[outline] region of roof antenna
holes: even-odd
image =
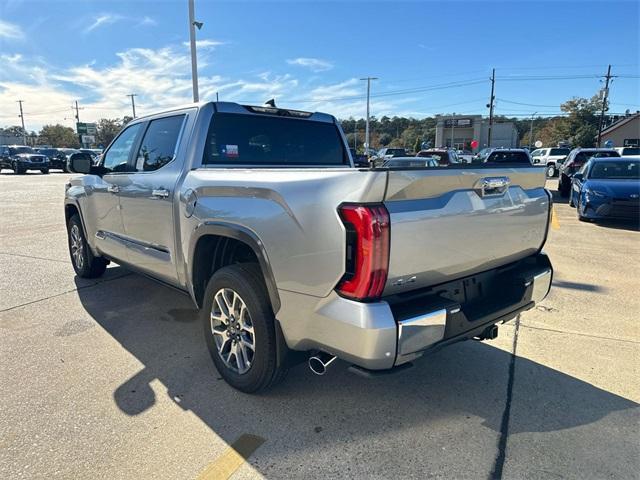
[[[270,106],[268,107],[276,108],[275,99],[273,98],[265,102],[265,106]]]

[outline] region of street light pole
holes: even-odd
[[[25,100],[18,100],[20,112],[19,116],[21,119],[23,137],[23,141],[24,145],[27,145],[26,137],[26,133],[24,119],[22,104]]]
[[[193,94],[193,98],[194,102],[198,102],[199,100],[198,84],[197,69],[196,47],[195,34],[195,26],[194,0],[188,0],[189,12],[189,22],[190,44],[192,71]]]
[[[538,112],[534,112],[531,117],[530,129],[529,142],[529,147],[531,150],[533,143],[533,136],[532,138],[533,130],[533,125],[534,117],[537,113]]]

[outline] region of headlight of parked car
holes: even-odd
[[[601,192],[595,190],[587,189],[585,193],[586,193],[587,196],[590,196],[598,198],[606,198],[608,194]]]

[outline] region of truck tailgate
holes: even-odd
[[[550,209],[550,199],[544,188],[545,178],[544,169],[535,167],[520,168],[436,169],[413,170],[391,169],[388,173],[388,184],[384,202],[390,214],[391,235],[388,279],[383,294],[387,295],[438,284],[460,277],[495,268],[518,260],[538,251],[544,242],[547,231]]]

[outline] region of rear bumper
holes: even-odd
[[[549,291],[554,271],[546,254],[540,253],[510,265],[406,295],[372,303],[355,302],[341,297],[334,293],[323,299],[310,300],[316,305],[311,307],[309,296],[280,291],[282,307],[278,313],[278,319],[289,348],[296,350],[320,349],[361,367],[372,370],[387,369],[414,360],[430,350],[435,350],[452,343],[479,335],[488,326],[513,319],[521,312],[529,309],[545,298]]]

